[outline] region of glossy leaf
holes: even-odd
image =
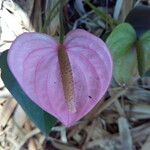
[[[138,38],[139,37],[145,32],[148,30],[150,30],[150,6],[146,5],[139,5],[137,6],[131,10],[127,17],[126,17],[125,21],[131,24],[135,30],[137,34]]]
[[[11,93],[17,101],[22,107],[26,113],[35,124],[36,126],[40,128],[40,129],[43,133],[48,134],[53,126],[55,125],[57,120],[52,116],[43,110],[41,108],[31,101],[29,97],[25,94],[11,72],[7,64],[7,55],[8,51],[4,51],[0,56],[0,67],[2,70],[2,74],[1,76],[4,83],[7,88]]]
[[[107,39],[106,42],[112,54],[113,58],[114,66],[114,70],[113,74],[116,81],[120,84],[127,84],[132,79],[134,72],[134,70],[136,67],[137,60],[135,48],[134,50],[133,46],[134,48],[134,43],[136,40],[136,34],[132,26],[126,23],[122,23],[115,28]]]
[[[8,58],[8,63],[11,70],[20,85],[25,92],[30,98],[34,102],[44,110],[57,118],[66,126],[70,126],[87,114],[101,99],[104,95],[108,87],[111,80],[112,74],[112,60],[108,49],[103,41],[97,37],[85,31],[85,30],[78,29],[70,32],[67,35],[63,45],[61,45],[57,42],[51,37],[47,35],[38,33],[25,33],[18,37],[12,45],[9,51]],[[62,55],[63,59],[60,58]]]
[[[139,72],[141,76],[147,71],[150,69],[150,31],[148,31],[142,35],[139,40],[137,44],[137,48],[138,64]]]

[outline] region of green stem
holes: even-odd
[[[60,36],[59,40],[60,44],[63,44],[64,38],[64,30],[63,17],[63,8],[64,0],[59,0],[61,1],[60,4],[60,12],[59,16],[60,24],[60,35],[58,36]]]

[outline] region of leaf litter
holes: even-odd
[[[6,88],[0,78],[0,150],[21,150],[25,149],[32,150],[127,150],[149,150],[150,140],[150,77],[144,77],[140,79],[136,79],[128,88],[117,88],[113,83],[105,97],[103,103],[99,104],[85,117],[74,126],[67,129],[59,123],[54,127],[52,129],[51,133],[46,138],[40,131],[28,118],[20,106],[16,102]],[[47,16],[46,10],[50,6],[54,6],[56,2],[45,0],[43,4],[40,0],[35,1],[33,0],[26,0],[21,1],[17,0],[1,0],[0,5],[0,52],[7,50],[14,39],[23,32],[35,31],[39,31],[42,24],[44,15]],[[75,3],[70,3],[65,7],[66,11],[72,11],[70,16],[66,12],[68,19],[68,30],[74,28],[80,27],[84,28],[98,36],[101,36],[102,32],[105,30],[106,26],[105,22],[97,18],[93,11],[86,7],[83,6],[86,4],[75,1]],[[59,27],[58,14],[56,13],[55,19],[49,24],[46,33],[58,36]],[[113,12],[112,7],[108,7],[108,12]],[[95,5],[98,4],[94,0]],[[101,4],[105,10],[105,6]],[[36,11],[40,10],[38,14]],[[75,8],[73,9],[68,9],[69,8]]]

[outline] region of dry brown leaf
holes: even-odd
[[[133,7],[133,0],[123,0],[123,6],[122,4],[123,7],[121,13],[121,20],[124,20],[128,14],[129,12]]]
[[[47,28],[47,33],[51,35],[56,35],[56,34],[59,30],[60,23],[59,20],[59,13],[58,9],[56,10],[52,13],[56,15],[55,16],[50,22],[49,26]],[[46,4],[45,8],[46,6],[45,13],[47,18],[49,12],[55,5],[58,1],[58,0],[53,1],[55,0],[46,0]]]
[[[13,42],[16,37],[24,32],[30,31],[34,31],[34,30],[30,22],[30,20],[27,15],[17,4],[12,1],[5,0],[2,4],[0,11],[0,17],[1,27],[0,25],[1,31],[0,48],[0,52],[5,51],[3,50],[10,49],[8,48],[10,47],[12,40]]]
[[[42,26],[42,16],[41,9],[42,11],[41,5],[41,1],[43,0],[36,0],[34,1],[34,5],[33,9],[34,13],[32,14],[31,19],[33,26],[36,32],[37,31],[38,33],[38,30],[39,32]]]

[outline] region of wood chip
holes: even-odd
[[[37,146],[35,141],[34,138],[31,138],[28,143],[28,150],[37,150]],[[25,124],[25,127],[28,132],[31,132],[32,131],[32,127],[30,122],[28,120]]]
[[[6,125],[8,121],[15,109],[17,105],[17,104],[16,100],[12,99],[8,99],[6,103],[5,103],[3,108],[2,109],[0,116],[1,119],[0,124],[1,127],[5,127],[5,125]]]
[[[20,105],[18,105],[15,112],[13,116],[14,121],[15,121],[18,127],[22,128],[26,121],[27,121],[27,117],[24,111]]]

